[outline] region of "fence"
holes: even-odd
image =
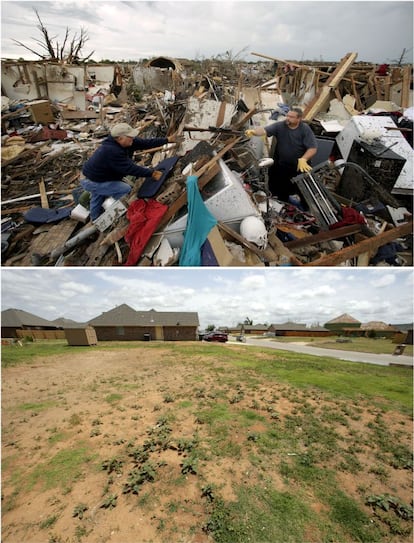
[[[19,338],[30,337],[34,340],[47,339],[45,340],[60,339],[65,339],[65,332],[62,330],[43,330],[25,329],[23,330],[16,330],[17,335]]]

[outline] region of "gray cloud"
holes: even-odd
[[[52,35],[62,35],[67,26],[75,33],[82,27],[87,30],[90,39],[84,50],[85,55],[94,50],[94,59],[135,60],[160,55],[188,58],[210,58],[228,51],[233,55],[242,52],[245,60],[259,60],[248,54],[252,51],[284,59],[338,61],[348,52],[358,52],[358,60],[379,63],[398,59],[404,49],[411,49],[409,54],[412,59],[413,3],[405,1],[354,2],[332,1],[281,1],[191,2],[95,1],[78,0],[61,2],[2,1],[2,56],[12,58],[23,56],[29,59],[29,53],[12,43],[13,37],[29,45],[34,44],[28,36],[37,36],[35,8]]]
[[[189,269],[169,269],[130,270],[124,269],[87,270],[81,269],[2,269],[2,310],[12,307],[25,310],[48,319],[65,317],[80,321],[86,321],[118,305],[125,303],[137,310],[180,311],[197,311],[202,325],[234,325],[248,317],[255,323],[279,323],[291,320],[308,324],[316,322],[322,324],[343,313],[349,313],[362,322],[381,320],[389,323],[412,322],[412,299],[413,273],[411,269],[397,269],[390,271],[378,268],[333,270],[329,269],[270,268],[253,270],[245,269]]]

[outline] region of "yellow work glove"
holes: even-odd
[[[254,135],[255,137],[255,130],[251,129],[249,129],[245,131],[245,136],[249,138],[253,137]]]
[[[312,167],[308,164],[306,159],[302,158],[299,158],[298,161],[297,170],[304,173],[308,172],[312,170]]]

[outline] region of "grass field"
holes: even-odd
[[[354,363],[234,344],[214,345],[201,342],[100,344],[96,347],[69,347],[64,340],[2,347],[2,543],[152,543],[355,543],[411,543],[412,539],[412,369]]]
[[[377,354],[393,354],[394,351],[397,345],[390,339],[380,338],[370,338],[360,337],[346,338],[350,342],[337,342],[335,337],[323,337],[319,338],[313,337],[287,337],[279,336],[274,340],[282,343],[303,342],[316,347],[331,349],[338,349],[348,351],[367,352]],[[407,345],[404,350],[404,355],[413,356],[413,345]]]

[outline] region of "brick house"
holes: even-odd
[[[88,324],[95,329],[98,341],[138,341],[142,340],[177,341],[192,341],[198,339],[198,332],[199,320],[198,313],[194,312],[162,312],[152,309],[148,311],[136,311],[126,304],[123,304],[112,309],[89,321]]]

